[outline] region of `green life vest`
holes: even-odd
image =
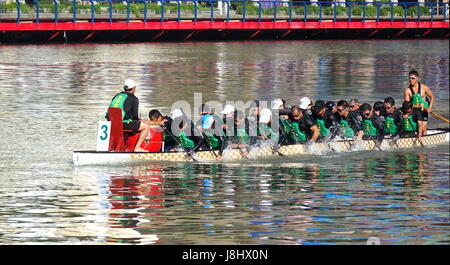
[[[414,121],[411,115],[406,119],[404,119],[404,131],[409,132],[417,131],[417,123],[415,122]]]
[[[205,131],[204,133],[207,139],[206,139],[211,148],[218,148],[220,145],[220,141],[209,131]]]
[[[307,138],[306,134],[300,131],[299,126],[300,125],[296,122],[292,122],[290,128],[291,126],[290,130],[289,135],[291,139],[295,142],[306,142]]]
[[[290,124],[289,120],[284,119],[280,119],[281,124],[283,127],[285,134],[288,135],[290,133],[291,129],[291,122]]]
[[[111,102],[109,106],[109,107],[120,108],[122,112],[122,119],[124,119],[125,115],[124,106],[123,108],[124,103],[128,96],[128,94],[123,92],[118,94],[117,94]],[[132,119],[126,119],[128,120],[123,120],[123,123],[128,123],[132,121]],[[108,117],[108,113],[107,111],[106,117]]]
[[[418,93],[414,93],[414,92],[411,86],[410,85],[410,90],[412,94],[412,97],[411,102],[412,100],[412,105],[415,106],[419,105],[423,103],[423,108],[427,109],[429,106],[428,102],[426,100],[425,101],[421,95],[421,85],[419,82],[418,87]]]
[[[377,130],[373,124],[371,120],[364,120],[363,125],[363,131],[365,136],[376,136],[378,135],[378,131]]]
[[[389,116],[388,115],[385,119],[385,125],[384,132],[388,134],[395,135],[397,133],[398,129],[396,125],[395,126],[394,118]]]
[[[419,105],[423,103],[423,106],[426,110],[429,107],[428,102],[422,98],[421,94],[417,93],[418,94],[413,94],[412,99],[412,104],[415,105]]]
[[[177,138],[183,148],[193,148],[195,145],[193,141],[187,137],[184,131],[182,131],[181,134]]]
[[[277,134],[279,133],[274,132],[270,127],[265,124],[260,124],[259,129],[259,135],[263,136],[267,138],[271,141],[274,142],[278,142],[279,135]]]
[[[346,120],[341,120],[340,123],[340,129],[341,135],[347,138],[350,138],[354,136],[354,133],[352,128],[351,128]]]
[[[236,133],[237,138],[239,142],[239,143],[244,144],[244,143],[248,143],[249,137],[249,136],[244,128],[237,128]]]
[[[320,119],[317,119],[316,122],[316,124],[320,132],[320,137],[325,137],[330,133],[329,129],[326,128],[324,120]]]

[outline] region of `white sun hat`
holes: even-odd
[[[283,107],[283,101],[279,98],[274,99],[271,103],[271,108],[274,109],[279,109],[282,105]]]
[[[183,111],[182,113],[181,109],[176,109],[172,111],[171,114],[171,118],[174,119],[178,117],[184,116],[183,115]]]
[[[233,113],[235,110],[234,106],[230,105],[225,105],[224,109],[219,113],[227,115]]]
[[[259,121],[261,123],[268,123],[270,121],[272,114],[271,110],[266,108],[265,108],[261,110]]]
[[[127,79],[126,81],[125,79],[124,85],[124,89],[131,89],[137,86],[135,82],[131,79]]]
[[[300,103],[299,107],[304,110],[306,110],[311,103],[312,103],[310,99],[308,97],[304,97],[300,99]]]

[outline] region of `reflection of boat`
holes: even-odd
[[[147,161],[192,161],[192,158],[184,152],[166,152],[144,153],[120,152],[75,151],[73,154],[73,161],[74,165],[94,165],[130,163],[141,163]],[[313,154],[328,152],[341,152],[371,150],[377,150],[374,140],[365,140],[358,143],[350,140],[342,140],[338,141],[325,143],[317,143],[309,147],[304,144],[288,145],[282,146],[277,150],[270,146],[253,148],[248,157],[253,158],[282,155]],[[424,136],[420,143],[416,137],[409,137],[401,138],[396,142],[387,138],[383,140],[380,150],[389,150],[440,144],[449,142],[450,136],[450,132],[443,130],[428,130],[428,135]],[[227,161],[248,159],[242,156],[242,151],[238,149],[230,149],[223,152],[223,160]],[[212,151],[198,151],[192,156],[199,161],[216,161],[216,154]]]

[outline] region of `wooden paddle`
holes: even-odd
[[[448,123],[450,123],[450,121],[447,119],[446,119],[443,117],[439,115],[434,112],[430,112],[438,118]]]

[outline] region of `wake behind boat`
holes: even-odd
[[[396,141],[392,139],[384,139],[378,150],[375,140],[363,140],[359,142],[351,140],[342,140],[326,143],[316,143],[309,146],[305,144],[286,145],[282,146],[276,150],[271,146],[256,147],[252,148],[248,157],[244,157],[238,148],[225,150],[222,161],[232,161],[284,155],[287,156],[311,154],[321,154],[331,152],[372,151],[373,150],[383,151],[444,144],[449,142],[450,138],[450,131],[442,129],[428,130],[428,134],[422,137],[422,141],[420,143],[417,137],[404,137]],[[176,162],[185,161],[193,161],[193,158],[200,162],[209,162],[216,161],[217,151],[197,151],[191,156],[185,152],[119,152],[97,151],[75,151],[73,154],[73,162],[75,166],[92,165],[108,165],[123,164],[142,163],[146,161],[172,161]]]

